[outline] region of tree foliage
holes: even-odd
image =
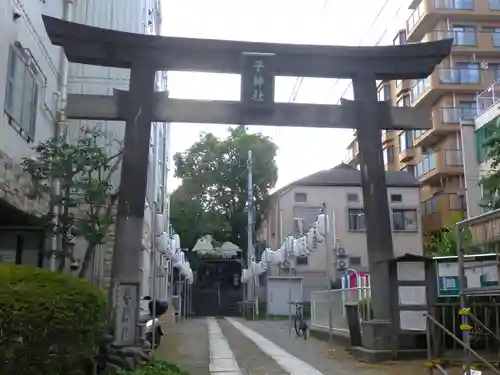
[[[247,235],[247,186],[248,182],[247,167],[248,151],[252,151],[254,214],[257,229],[259,225],[259,219],[268,202],[269,192],[275,185],[277,180],[277,168],[275,160],[277,148],[271,139],[259,133],[253,134],[248,132],[244,125],[229,129],[228,138],[221,139],[210,133],[202,133],[198,141],[184,152],[174,155],[175,169],[175,176],[182,180],[182,186],[171,195],[171,214],[173,227],[180,236],[184,247],[193,246],[197,238],[205,234],[212,234],[214,239],[220,242],[230,241],[245,250]]]
[[[437,256],[452,256],[457,255],[457,244],[459,239],[462,247],[467,247],[471,245],[472,239],[472,235],[471,231],[467,229],[463,229],[459,232],[456,232],[454,228],[444,228],[435,232],[431,235],[429,243],[427,247],[427,251],[430,255]]]
[[[102,140],[109,142],[108,135],[96,128],[82,128],[82,135],[75,141],[69,144],[64,137],[50,139],[34,147],[35,156],[31,158],[25,158],[22,163],[22,168],[30,175],[35,196],[52,196],[52,202],[59,209],[49,213],[46,218],[47,230],[60,239],[57,249],[48,249],[47,253],[56,255],[59,260],[59,270],[63,271],[67,258],[74,260],[73,247],[75,238],[80,237],[86,240],[87,246],[79,273],[80,278],[85,276],[97,245],[103,244],[110,229],[114,222],[113,207],[117,199],[118,193],[111,184],[111,177],[118,169],[121,159],[121,144],[118,152],[114,155],[108,155]],[[54,195],[54,181],[59,181],[58,193]]]
[[[481,206],[486,209],[491,210],[500,209],[500,130],[498,126],[496,126],[490,135],[482,146],[487,149],[487,158],[490,162],[490,165],[486,174],[480,179],[479,184],[483,190],[483,196]]]
[[[184,248],[192,249],[196,243],[198,239],[207,234],[213,234],[218,238],[222,238],[230,232],[230,228],[219,213],[206,211],[202,208],[202,204],[198,198],[198,194],[190,190],[188,185],[182,184],[179,188],[174,191],[170,198],[171,222],[174,229],[179,234]]]

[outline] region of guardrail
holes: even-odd
[[[370,302],[371,290],[369,285],[354,288],[316,291],[311,293],[311,328],[315,328],[321,330],[329,330],[329,298],[328,293],[331,293],[332,327],[332,331],[345,335],[349,335],[345,305],[348,303],[357,303],[360,320],[371,320],[371,306]]]

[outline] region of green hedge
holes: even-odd
[[[87,282],[73,276],[32,267],[0,264],[0,374],[31,375],[65,375],[82,374],[83,367],[95,354],[96,346],[102,335],[107,323],[107,303],[105,297],[98,288]]]
[[[189,373],[182,369],[177,365],[165,361],[159,360],[155,360],[141,366],[133,370],[120,371],[117,375],[189,375]]]

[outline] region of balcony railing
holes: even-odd
[[[451,85],[459,85],[480,84],[482,80],[481,75],[481,69],[440,68],[434,71],[431,75],[438,74],[438,79],[440,84]],[[413,105],[417,101],[431,88],[432,84],[431,77],[417,81],[411,90],[411,100]]]
[[[412,13],[406,23],[407,31],[408,32],[412,30],[417,23],[418,23],[425,13],[425,5],[423,1],[419,4],[419,5]]]
[[[439,79],[440,83],[445,84],[477,84],[481,83],[481,76],[480,69],[468,69],[446,68],[442,68],[440,69],[436,69],[436,71],[439,75]]]
[[[412,104],[422,97],[426,91],[427,92],[431,87],[431,82],[430,78],[426,78],[417,81],[411,90],[411,98]]]
[[[453,46],[460,47],[470,47],[485,50],[493,50],[500,47],[500,32],[493,31],[489,32],[479,32],[474,30],[470,31],[442,30],[435,30],[426,34],[422,41],[425,42],[436,41],[446,39],[453,39]]]
[[[436,168],[435,155],[433,152],[432,154],[431,154],[427,156],[416,165],[416,167],[414,171],[416,179],[417,178],[419,178],[425,174],[435,169]]]
[[[483,92],[477,96],[477,109],[478,113],[476,114],[481,114],[493,105],[500,101],[500,81],[496,81]]]
[[[462,10],[474,10],[475,6],[475,0],[435,0],[434,3],[434,8],[439,9]]]
[[[477,108],[439,108],[438,111],[441,111],[441,115],[442,123],[447,124],[455,124],[460,123],[461,120],[471,120],[475,118],[477,114]]]
[[[433,9],[442,10],[474,10],[475,6],[475,0],[429,0],[429,4]],[[415,26],[426,13],[426,2],[422,1],[418,7],[414,11],[408,19],[406,24],[408,32],[412,30]],[[490,9],[493,10],[492,5],[490,0]],[[494,7],[497,4],[493,4]]]
[[[432,215],[444,210],[445,211],[457,211],[459,212],[464,210],[466,206],[465,199],[465,195],[460,195],[456,193],[444,193],[435,196],[421,203],[421,211],[422,215]]]
[[[347,164],[351,163],[356,157],[358,154],[357,149],[352,148],[348,148],[345,152],[343,162]]]
[[[489,0],[489,6],[490,10],[500,10],[500,0]]]
[[[458,46],[470,46],[472,47],[477,45],[478,41],[478,33],[475,31],[465,31],[443,30],[436,30],[428,34],[427,38],[431,37],[433,41],[434,40],[449,39],[453,39],[453,45]]]
[[[463,165],[462,150],[440,150],[429,154],[425,157],[420,162],[416,164],[415,173],[415,177],[420,178],[426,174],[434,170],[439,166],[437,160],[439,157],[439,165],[446,167],[458,167]]]

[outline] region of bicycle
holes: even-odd
[[[295,315],[294,318],[294,325],[295,331],[298,337],[299,337],[303,336],[305,341],[307,338],[307,333],[308,327],[303,315],[303,303],[301,302],[291,302],[291,304],[295,305],[296,309]]]

